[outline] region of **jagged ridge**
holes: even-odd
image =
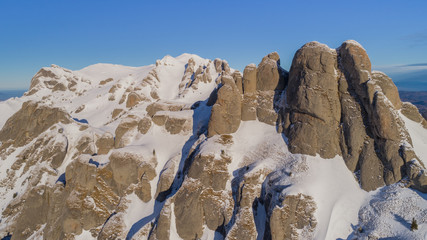
[[[305,239],[325,239],[364,235],[350,226],[357,223],[358,210],[367,197],[353,178],[354,172],[362,188],[369,191],[398,182],[425,192],[427,178],[423,163],[424,157],[411,138],[414,134],[404,125],[409,121],[427,125],[414,106],[400,101],[396,87],[385,74],[371,71],[370,62],[365,50],[356,42],[348,41],[336,50],[314,41],[305,45],[296,53],[289,73],[280,67],[280,59],[277,53],[267,54],[258,65],[249,64],[242,74],[230,68],[225,60],[206,60],[194,55],[185,54],[175,58],[168,56],[147,67],[134,68],[115,65],[98,64],[79,71],[72,71],[55,66],[44,68],[34,76],[30,89],[20,101],[28,101],[6,123],[0,133],[0,153],[3,160],[1,173],[14,177],[2,178],[2,223],[0,228],[4,234],[11,231],[14,238],[83,239],[91,238],[108,239],[115,238],[184,239],[224,237],[230,239],[255,238],[278,239],[296,238]],[[344,215],[335,215],[349,200],[355,205]],[[426,203],[414,192],[405,192],[419,206]],[[361,228],[370,223],[361,218],[359,224]],[[325,191],[333,185],[335,193]],[[377,230],[371,227],[365,230],[373,232]],[[407,233],[415,238],[418,233]]]

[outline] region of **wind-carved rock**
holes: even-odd
[[[254,64],[250,64],[245,67],[243,75],[243,91],[244,93],[242,103],[242,121],[245,121],[256,120],[256,110],[257,106],[256,95],[256,82],[257,72],[256,65]]]
[[[221,80],[222,85],[218,91],[216,103],[213,105],[209,122],[208,129],[208,136],[211,136],[224,134],[228,134],[236,132],[240,125],[241,117],[241,95],[232,77],[227,75],[222,75]]]
[[[214,60],[214,66],[217,73],[221,73],[224,72],[224,75],[229,75],[231,72],[231,70],[227,61],[226,60],[222,60],[217,58],[217,59]]]
[[[406,171],[408,164],[413,158],[417,159],[416,155],[407,153],[409,148],[404,147],[403,143],[411,145],[412,141],[397,110],[402,106],[397,90],[391,79],[381,72],[371,72],[371,64],[365,50],[357,43],[353,41],[347,41],[335,50],[316,42],[312,42],[305,45],[295,54],[290,72],[289,81],[286,91],[286,104],[283,114],[285,132],[289,140],[289,148],[291,152],[313,155],[317,154],[325,158],[331,158],[337,155],[342,155],[349,169],[354,172],[358,172],[360,184],[364,190],[373,190],[385,184],[392,184],[409,175]]]
[[[290,127],[288,128],[289,148],[292,152],[314,155],[318,153],[323,157],[330,158],[336,155],[340,150],[339,140],[341,111],[338,90],[338,81],[335,69],[337,56],[335,51],[324,45],[316,42],[312,42],[305,45],[295,54],[290,71],[286,97],[289,114]]]
[[[264,57],[259,65],[258,64],[257,71],[256,85],[257,93],[257,105],[256,112],[258,120],[267,124],[272,125],[276,125],[278,118],[278,108],[276,105],[284,88],[285,88],[287,81],[287,72],[280,67],[280,59],[279,55],[275,52],[273,52]]]
[[[276,51],[265,56],[257,67],[253,63],[245,67],[243,75],[243,89],[242,114],[242,120],[245,121],[254,120],[258,119],[260,121],[274,126],[277,122],[278,116],[278,109],[277,104],[280,96],[287,83],[288,73],[280,67],[280,59]]]
[[[227,134],[234,133],[238,128],[240,124],[240,120],[247,121],[258,119],[260,121],[272,125],[276,125],[279,116],[278,111],[279,109],[278,104],[280,96],[287,83],[288,72],[280,67],[280,61],[278,53],[274,52],[265,56],[257,67],[253,64],[247,65],[242,76],[238,71],[233,72],[232,79],[227,75],[221,75],[222,85],[218,91],[216,102],[212,109],[211,119],[210,117],[208,137],[218,134]],[[221,66],[218,59],[215,63],[217,67]]]

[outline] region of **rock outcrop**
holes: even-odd
[[[7,145],[12,145],[16,147],[22,146],[28,143],[40,134],[48,129],[55,124],[60,122],[65,124],[71,122],[69,115],[64,111],[62,109],[49,107],[40,103],[30,101],[22,104],[22,108],[11,117],[8,120],[0,131],[0,142],[4,143],[0,146],[3,148]]]
[[[269,225],[272,240],[297,239],[312,239],[314,236],[314,231],[317,225],[317,222],[314,216],[314,213],[316,209],[316,204],[312,197],[301,194],[296,195],[289,195],[285,197],[280,206],[274,207],[270,214]],[[303,235],[300,235],[302,231]]]
[[[349,235],[358,206],[345,216],[340,213],[351,201],[376,200],[367,202],[374,207],[378,199],[360,189],[355,179],[366,192],[389,184],[380,191],[392,187],[401,193],[408,187],[427,193],[427,173],[420,150],[422,136],[408,134],[425,130],[417,126],[427,124],[414,105],[401,101],[396,87],[388,76],[381,72],[373,71],[366,51],[355,41],[345,41],[337,50],[316,42],[308,43],[296,52],[289,73],[280,66],[280,56],[275,52],[265,55],[258,65],[248,64],[242,72],[231,69],[226,60],[217,59],[213,61],[186,54],[176,58],[168,56],[147,67],[127,68],[120,66],[95,66],[75,72],[57,67],[44,68],[34,77],[26,101],[40,98],[39,102],[27,101],[13,114],[0,130],[0,238],[10,231],[15,239],[169,239],[178,237],[186,240],[205,238],[231,239],[302,239],[329,238],[333,227],[347,226]],[[424,202],[419,192],[411,192],[418,200]],[[7,102],[17,105],[25,101],[17,99]],[[103,75],[93,77],[99,69]],[[69,113],[85,119],[72,118]],[[159,87],[174,87],[165,90]],[[417,216],[424,216],[421,210]]]
[[[241,95],[232,77],[231,76],[223,75],[221,78],[221,83],[222,85],[218,91],[216,103],[213,105],[211,115],[209,122],[208,131],[208,136],[212,136],[216,135],[227,134],[236,132],[239,127],[241,119]]]
[[[341,111],[338,90],[338,81],[336,73],[337,61],[337,57],[336,52],[325,45],[316,42],[312,42],[305,45],[295,54],[289,76],[289,82],[286,91],[286,97],[289,114],[286,118],[289,118],[290,123],[287,134],[289,139],[289,149],[293,152],[314,155],[318,153],[323,157],[330,158],[334,156],[340,151],[339,138]]]
[[[281,68],[279,56],[275,51],[264,57],[257,68],[253,63],[246,66],[242,77],[239,71],[232,72],[233,82],[228,75],[221,75],[222,85],[218,92],[216,102],[212,109],[210,125],[209,137],[217,134],[225,134],[234,133],[238,128],[240,120],[244,121],[257,120],[272,125],[278,124],[279,99],[281,94],[287,83],[288,72]],[[222,73],[227,74],[226,70]],[[240,109],[240,113],[236,112]]]
[[[292,152],[313,155],[317,154],[325,158],[331,158],[337,155],[342,155],[350,171],[359,172],[359,180],[363,189],[368,190],[373,190],[385,184],[392,184],[402,179],[406,174],[407,163],[413,159],[405,157],[403,143],[412,143],[411,139],[399,115],[398,111],[402,106],[397,89],[389,77],[380,72],[371,72],[371,63],[364,49],[357,43],[353,41],[347,41],[337,49],[331,49],[325,45],[315,42],[304,45],[295,55],[290,72],[289,82],[286,91],[286,104],[283,113],[285,132],[289,139],[289,148]]]

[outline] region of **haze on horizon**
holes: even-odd
[[[242,70],[249,63],[258,64],[262,57],[270,52],[277,51],[281,57],[281,64],[285,69],[289,69],[294,53],[304,44],[311,41],[319,41],[333,48],[338,47],[344,40],[353,39],[362,44],[369,54],[374,68],[388,73],[402,90],[427,90],[427,17],[425,13],[427,2],[420,0],[405,2],[393,0],[389,1],[361,1],[355,2],[329,1],[328,3],[316,1],[282,1],[274,0],[267,3],[259,1],[194,1],[178,2],[174,1],[146,2],[133,0],[127,1],[85,1],[79,0],[70,2],[37,1],[0,1],[0,89],[28,89],[32,77],[40,68],[54,64],[73,70],[77,70],[96,63],[109,63],[133,66],[149,65],[166,55],[178,56],[183,53],[193,53],[205,58],[219,58],[226,59],[232,67]]]

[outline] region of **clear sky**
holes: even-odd
[[[368,52],[374,66],[382,67],[387,66],[427,63],[427,1],[423,0],[400,1],[390,0],[346,1],[277,1],[273,0],[255,1],[208,1],[204,0],[192,1],[152,1],[114,0],[91,1],[87,0],[26,1],[14,0],[0,0],[0,89],[17,89],[28,88],[31,78],[41,67],[55,64],[73,70],[77,70],[89,65],[101,62],[135,66],[149,65],[168,54],[174,56],[184,53],[193,53],[205,58],[213,59],[218,57],[227,60],[233,68],[242,70],[249,63],[259,63],[263,56],[272,51],[277,51],[281,57],[282,66],[288,70],[295,51],[307,42],[316,40],[335,48],[348,39],[353,39],[361,43]]]

